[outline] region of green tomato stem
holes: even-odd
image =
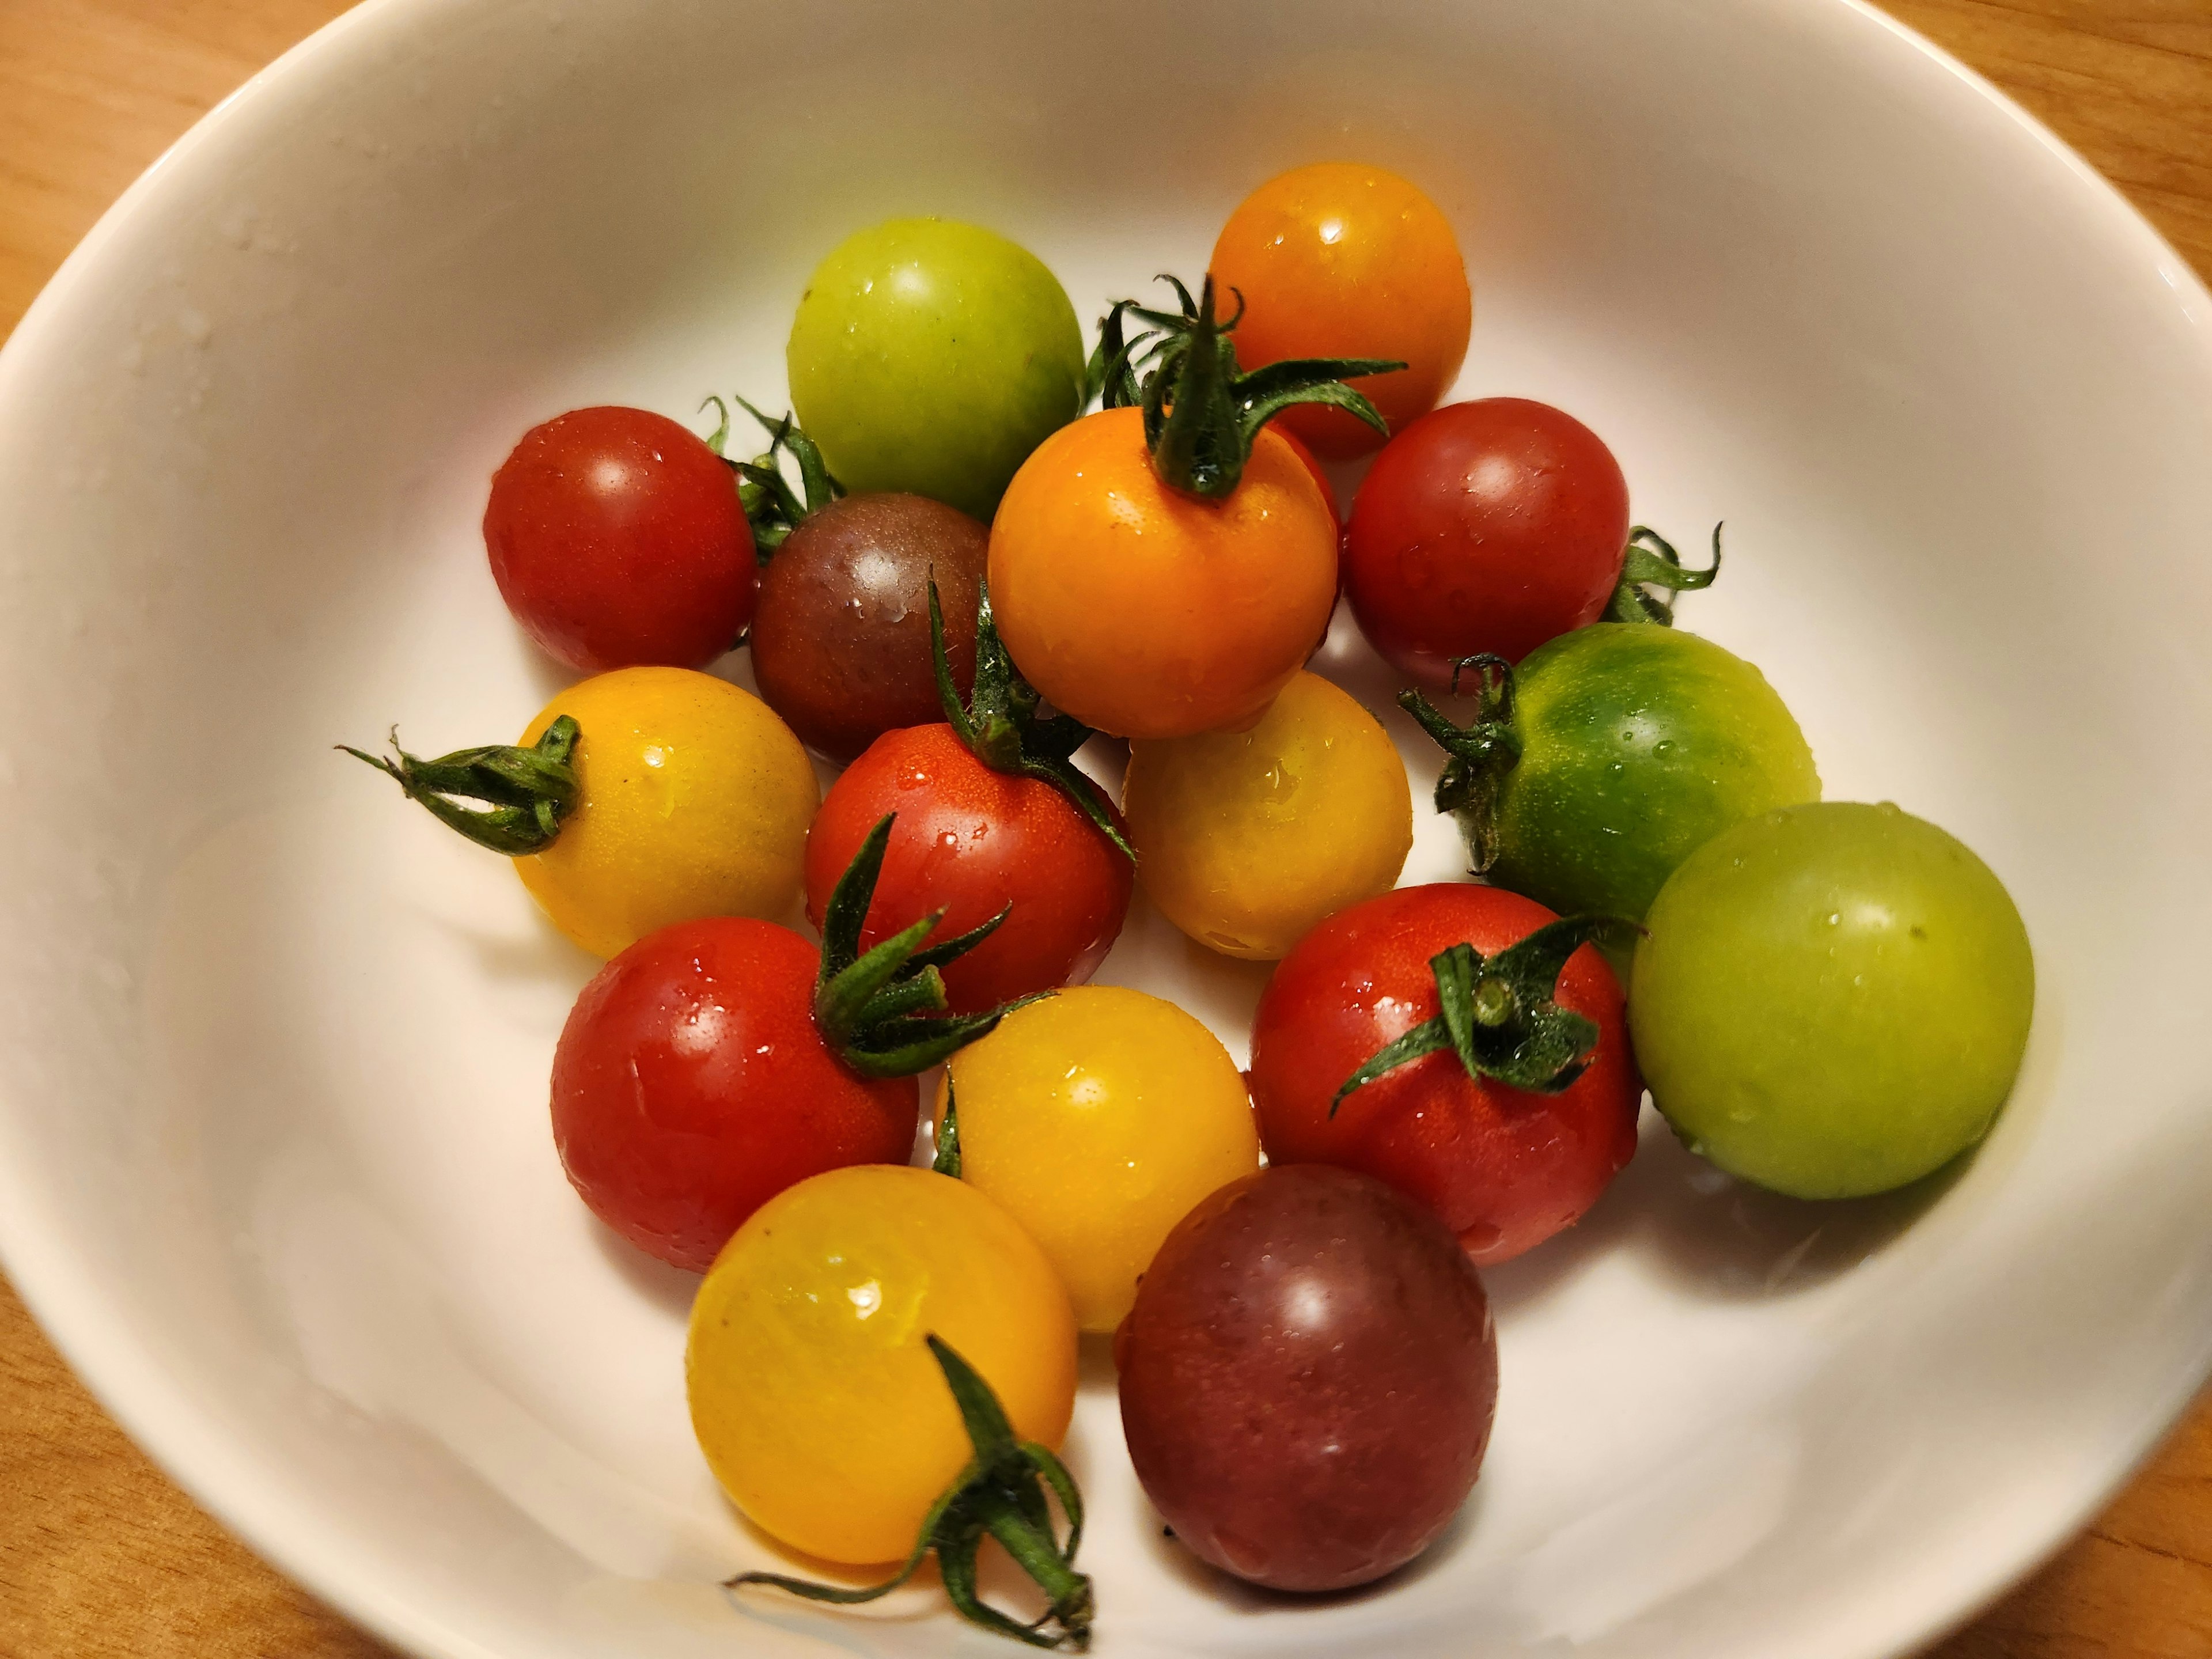
[[[1566,1090],[1588,1068],[1601,1034],[1595,1022],[1556,1003],[1557,982],[1566,963],[1583,945],[1632,940],[1640,929],[1619,916],[1585,915],[1555,920],[1486,960],[1468,943],[1455,944],[1430,959],[1440,1012],[1377,1052],[1338,1090],[1329,1107],[1332,1118],[1348,1096],[1395,1069],[1434,1053],[1453,1050],[1470,1079],[1491,1079],[1516,1089],[1549,1096]]]
[[[848,1589],[774,1573],[750,1572],[726,1580],[726,1589],[764,1584],[820,1602],[850,1606],[878,1599],[908,1580],[927,1554],[935,1552],[948,1598],[961,1615],[981,1627],[1036,1647],[1087,1650],[1095,1602],[1091,1580],[1072,1565],[1082,1534],[1082,1504],[1072,1475],[1046,1447],[1017,1440],[1000,1402],[987,1383],[951,1346],[932,1333],[925,1338],[960,1412],[975,1455],[926,1516],[913,1551],[891,1577],[876,1585]],[[1048,1597],[1048,1610],[1035,1621],[1021,1622],[980,1600],[976,1569],[977,1547],[985,1535],[994,1537]],[[1054,1539],[1047,1492],[1058,1498],[1068,1525],[1065,1543]]]
[[[533,747],[493,745],[454,751],[427,761],[400,748],[394,726],[389,738],[394,757],[382,757],[343,744],[339,749],[395,779],[408,798],[422,805],[441,822],[480,846],[512,856],[532,855],[552,845],[580,799],[580,785],[573,766],[574,750],[581,735],[576,720],[564,714],[556,717]]]
[[[1712,585],[1720,571],[1722,526],[1717,523],[1712,537],[1712,564],[1703,571],[1683,569],[1680,554],[1671,544],[1649,526],[1637,526],[1630,531],[1620,580],[1601,620],[1612,622],[1672,626],[1674,599],[1680,592],[1704,589]],[[1660,596],[1646,592],[1652,586],[1665,590]]]

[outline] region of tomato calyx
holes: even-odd
[[[942,908],[863,952],[858,947],[896,815],[888,814],[877,823],[832,890],[823,915],[822,950],[813,1010],[816,1026],[828,1046],[854,1072],[875,1079],[910,1076],[941,1063],[958,1048],[987,1034],[1024,998],[975,1015],[944,1015],[949,1002],[939,969],[982,943],[1007,918],[1011,904],[977,927],[925,949],[924,942],[945,915]]]
[[[750,461],[732,460],[725,453],[730,426],[729,410],[720,396],[710,395],[700,407],[714,406],[720,423],[704,441],[737,476],[739,503],[751,528],[757,562],[765,565],[787,538],[807,517],[847,494],[843,485],[830,472],[818,447],[788,412],[780,420],[772,420],[740,396],[734,400],[770,434],[768,448]],[[780,455],[787,450],[798,465],[804,496],[794,491],[782,471]]]
[[[1397,700],[1449,757],[1432,796],[1437,811],[1452,815],[1461,829],[1473,874],[1484,875],[1494,866],[1499,852],[1496,802],[1505,779],[1520,759],[1522,744],[1513,716],[1515,683],[1512,666],[1504,657],[1486,653],[1456,659],[1453,664],[1452,691],[1459,696],[1462,674],[1471,668],[1475,673],[1476,715],[1464,726],[1455,724],[1416,689],[1401,692]]]
[[[1155,471],[1170,487],[1204,500],[1222,500],[1235,491],[1260,428],[1285,409],[1297,404],[1323,404],[1345,410],[1388,437],[1388,422],[1366,397],[1345,383],[1347,379],[1403,370],[1403,361],[1360,359],[1293,359],[1279,361],[1248,373],[1242,371],[1231,336],[1244,311],[1241,292],[1237,313],[1224,322],[1217,319],[1214,283],[1208,275],[1195,301],[1182,281],[1165,275],[1181,301],[1179,313],[1145,308],[1130,301],[1116,302],[1102,324],[1095,378],[1104,407],[1139,406]],[[1124,341],[1121,319],[1125,313],[1150,325],[1154,332]],[[1143,356],[1152,365],[1139,384],[1136,375],[1137,348],[1149,342]]]
[[[724,1582],[726,1589],[766,1584],[817,1602],[852,1606],[879,1599],[908,1581],[931,1552],[935,1552],[944,1587],[957,1612],[974,1624],[1035,1647],[1086,1651],[1095,1604],[1091,1579],[1073,1567],[1083,1527],[1083,1502],[1073,1476],[1054,1453],[1040,1443],[1018,1440],[1003,1408],[986,1381],[948,1344],[932,1333],[924,1339],[945,1377],[975,1454],[925,1518],[913,1551],[890,1578],[876,1585],[848,1589],[763,1571],[743,1573]],[[976,1557],[985,1534],[996,1540],[1048,1596],[1048,1610],[1034,1621],[1019,1621],[979,1599]],[[1055,1535],[1047,1496],[1048,1487],[1066,1516],[1067,1532],[1064,1544]]]
[[[395,726],[389,735],[392,759],[340,744],[337,748],[392,777],[406,794],[450,828],[489,849],[518,858],[541,852],[552,844],[579,799],[580,786],[573,765],[573,752],[581,733],[576,721],[565,714],[556,717],[533,746],[492,745],[461,750],[427,761],[400,747]]]
[[[1630,531],[1620,580],[1601,619],[1609,622],[1673,626],[1673,608],[1679,592],[1711,587],[1720,572],[1723,524],[1717,524],[1712,535],[1712,565],[1703,570],[1684,569],[1680,553],[1668,541],[1650,527],[1638,525]],[[1656,595],[1647,591],[1654,586],[1664,591]]]
[[[1133,864],[1136,852],[1119,827],[1097,785],[1073,763],[1073,754],[1094,734],[1091,728],[1066,714],[1040,717],[1041,695],[1018,672],[996,629],[987,581],[979,581],[973,691],[963,706],[949,665],[939,592],[933,577],[927,586],[934,673],[945,719],[961,744],[994,771],[1036,778],[1056,788]]]
[[[1399,1066],[1447,1049],[1455,1052],[1470,1079],[1491,1079],[1516,1089],[1544,1095],[1559,1094],[1571,1085],[1592,1061],[1601,1031],[1596,1023],[1555,1001],[1559,976],[1574,951],[1590,943],[1625,944],[1642,931],[1625,918],[1591,915],[1555,920],[1486,959],[1468,943],[1455,944],[1429,959],[1441,1012],[1379,1050],[1335,1091],[1328,1113],[1332,1118],[1348,1095]]]
[[[931,1166],[934,1172],[957,1179],[962,1174],[962,1158],[957,1122],[954,1081],[948,1069],[945,1083],[945,1104],[933,1135],[934,1153]]]

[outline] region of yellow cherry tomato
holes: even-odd
[[[529,746],[563,713],[577,720],[580,732],[574,759],[580,798],[550,848],[514,860],[520,879],[557,927],[586,950],[610,957],[646,934],[679,921],[723,915],[781,920],[799,902],[806,833],[820,799],[817,781],[800,743],[780,718],[756,696],[714,676],[679,667],[631,667],[599,675],[563,690],[527,727],[520,741]]]
[[[971,1456],[972,1446],[926,1336],[934,1333],[968,1361],[995,1392],[1018,1437],[1057,1448],[1070,1422],[1076,1376],[1076,1332],[1066,1295],[1046,1256],[1006,1212],[975,1188],[926,1170],[874,1164],[835,1170],[793,1186],[753,1213],[724,1248],[701,1285],[690,1316],[685,1366],[692,1424],[708,1464],[733,1503],[757,1525],[790,1547],[829,1561],[860,1565],[902,1559],[914,1546],[927,1513]]]
[[[1193,939],[1225,955],[1250,959],[1279,959],[1314,925],[1342,908],[1393,887],[1413,844],[1412,800],[1407,773],[1395,746],[1373,714],[1343,690],[1314,673],[1300,672],[1251,730],[1133,744],[1123,799],[1142,885],[1164,913]]]
[[[1065,1283],[1083,1330],[1112,1331],[1132,1307],[1137,1281],[1168,1232],[1206,1194],[1258,1169],[1260,1146],[1243,1078],[1227,1050],[1203,1024],[1170,1003],[1129,988],[1090,985],[1062,990],[1010,1013],[993,1033],[956,1054],[947,1070],[956,1108],[962,1179],[995,1200],[1038,1242]],[[937,1116],[942,1123],[946,1085],[940,1085]]]

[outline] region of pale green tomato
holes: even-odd
[[[1690,1148],[1742,1178],[1799,1198],[1844,1198],[1890,1190],[1930,1173],[1983,1138],[2009,1093],[2022,1059],[2033,1002],[2033,965],[2025,926],[2002,883],[1974,854],[1942,830],[1892,806],[1827,802],[1769,812],[1718,834],[1676,868],[1650,908],[1630,979],[1629,1012],[1635,1053],[1658,1108]]]
[[[890,221],[848,238],[817,266],[799,303],[787,344],[787,372],[795,415],[848,491],[906,491],[942,501],[988,522],[1014,471],[1044,439],[1077,416],[1083,397],[1086,361],[1080,329],[1066,294],[1048,269],[1027,251],[993,232],[956,222],[924,218]]]

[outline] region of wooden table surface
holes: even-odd
[[[0,1654],[9,1659],[255,1656],[257,1659],[373,1659],[387,1652],[255,1559],[156,1472],[84,1393],[0,1280]],[[202,112],[283,50],[344,9],[344,0],[0,0],[0,335],[10,328],[58,263],[113,198]],[[2212,276],[2212,0],[1888,0],[1888,9],[1989,76],[2054,127],[2124,190],[2202,272]],[[2089,1531],[2014,1593],[1927,1659],[2212,1659],[2212,1395],[2207,1395],[2158,1457]]]

